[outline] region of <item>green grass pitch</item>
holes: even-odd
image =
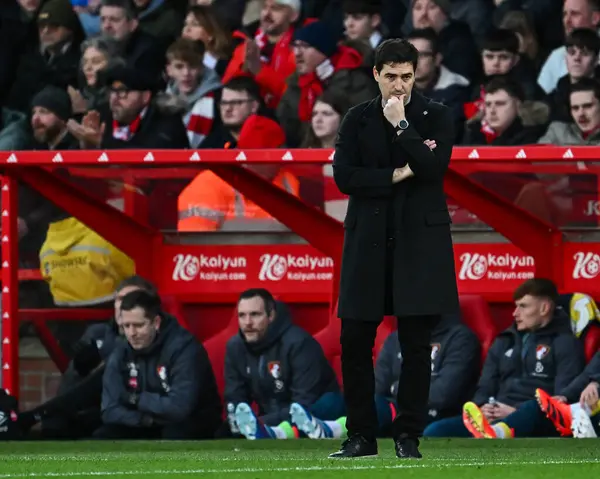
[[[327,455],[338,448],[340,442],[331,440],[172,442],[30,442],[0,443],[0,479],[35,478],[127,478],[160,479],[193,477],[220,478],[319,478],[371,478],[375,479],[390,478],[460,479],[485,478],[519,479],[523,478],[568,479],[599,477],[600,469],[600,440],[551,439],[529,440],[423,440],[421,448],[425,458],[421,460],[399,460],[395,457],[391,440],[383,439],[379,441],[379,458],[340,460],[327,459]]]

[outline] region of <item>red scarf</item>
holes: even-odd
[[[113,119],[112,124],[113,134],[113,138],[123,141],[129,141],[136,134],[139,129],[142,120],[145,115],[147,109],[145,107],[132,122],[128,125],[122,125]]]
[[[293,28],[290,28],[274,46],[271,58],[261,57],[262,61],[268,64],[277,72],[282,65],[285,65],[290,54],[290,46],[293,36]],[[262,54],[265,46],[268,44],[268,39],[265,33],[260,29],[258,29],[255,35],[255,40],[260,49]]]
[[[312,112],[316,99],[323,93],[324,89],[322,81],[332,77],[337,71],[347,69],[355,69],[362,65],[362,57],[359,52],[351,48],[342,46],[338,48],[338,51],[332,56],[330,60],[333,67],[333,72],[325,78],[319,78],[316,72],[300,75],[298,79],[298,85],[300,89],[300,98],[298,108],[298,113],[299,119],[303,122],[307,122],[311,120],[312,116]]]

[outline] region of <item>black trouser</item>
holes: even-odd
[[[431,373],[431,332],[439,321],[440,315],[412,316],[398,318],[398,333],[402,354],[402,373],[399,380],[397,403],[397,415],[393,423],[393,434],[396,439],[403,435],[414,438],[420,437],[427,424],[427,419]],[[346,425],[349,437],[354,434],[359,434],[370,440],[375,440],[378,430],[378,419],[374,400],[375,392],[373,357],[373,348],[379,322],[350,319],[342,319],[341,345],[342,351],[342,372],[347,415]]]
[[[90,436],[95,429],[101,424],[100,411],[104,366],[101,366],[78,383],[63,391],[58,395],[29,412],[40,416],[42,421],[42,433],[45,438],[76,438]]]

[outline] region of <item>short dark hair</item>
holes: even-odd
[[[596,99],[600,101],[600,82],[594,78],[589,78],[585,77],[587,78],[582,78],[575,83],[570,86],[569,98],[572,93],[579,92],[585,92],[592,91]]]
[[[223,88],[229,89],[238,92],[246,92],[251,99],[258,101],[261,99],[260,88],[257,82],[251,77],[243,75],[232,77],[227,83],[223,84]]]
[[[159,316],[161,311],[161,301],[158,296],[143,290],[137,290],[129,293],[124,296],[122,301],[121,308],[122,311],[130,311],[136,308],[140,308],[144,311],[144,315],[147,319],[152,320],[157,316]]]
[[[513,294],[513,300],[517,301],[528,295],[535,297],[548,299],[555,304],[558,302],[559,294],[556,286],[553,281],[545,278],[534,278],[527,280],[518,287],[516,289]]]
[[[147,292],[154,295],[158,296],[158,292],[156,286],[146,279],[138,275],[134,275],[125,279],[119,284],[117,288],[117,292],[122,290],[128,287],[135,287],[139,289]]]
[[[595,30],[583,28],[579,28],[573,30],[568,36],[565,42],[566,48],[573,47],[589,50],[597,56],[600,51],[600,38]]]
[[[131,0],[101,0],[101,7],[114,7],[123,9],[125,12],[128,20],[132,20],[137,18],[137,13]]]
[[[434,54],[439,54],[438,36],[434,29],[429,27],[430,28],[415,29],[407,36],[407,40],[420,39],[428,41],[430,43],[432,52]]]
[[[244,299],[249,299],[257,297],[260,297],[263,301],[265,308],[265,310],[268,315],[275,310],[275,300],[272,294],[267,290],[263,288],[252,288],[246,290],[241,293],[238,300],[238,304]]]
[[[524,90],[519,82],[516,81],[505,75],[499,75],[493,77],[484,87],[485,94],[489,93],[492,94],[502,90],[506,91],[508,95],[521,101],[525,101],[525,95]]]
[[[418,61],[418,51],[411,43],[404,39],[395,38],[386,40],[379,44],[375,51],[375,58],[374,65],[377,72],[381,72],[384,65],[389,64],[397,64],[410,63],[413,65],[413,69],[416,70]]]
[[[507,29],[497,28],[499,29],[494,29],[487,33],[483,39],[480,51],[487,50],[494,52],[501,51],[507,51],[514,54],[519,54],[519,42],[518,37],[514,31]]]

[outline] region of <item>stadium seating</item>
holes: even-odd
[[[594,324],[590,324],[588,328],[583,337],[586,362],[589,362],[596,353],[600,351],[600,325]]]

